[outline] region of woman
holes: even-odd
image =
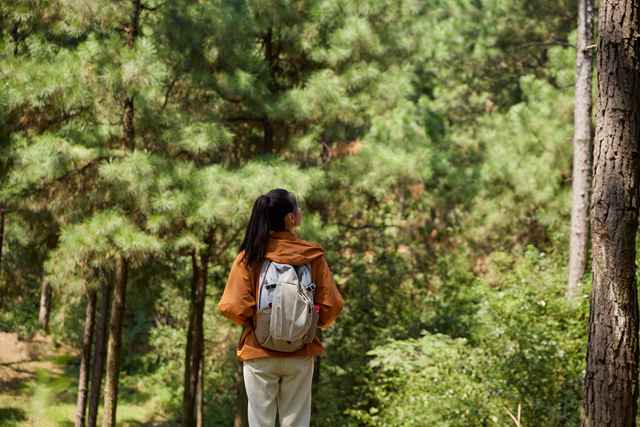
[[[275,189],[260,197],[255,201],[240,251],[233,264],[218,308],[224,316],[245,327],[236,353],[243,362],[243,373],[248,400],[248,415],[250,427],[267,427],[275,425],[276,413],[278,413],[281,427],[304,427],[310,425],[311,399],[311,388],[315,357],[325,351],[317,337],[297,351],[286,353],[263,348],[256,339],[253,319],[256,309],[257,290],[262,263],[266,260],[296,266],[310,264],[312,279],[316,286],[314,302],[319,308],[318,326],[325,329],[334,322],[343,305],[343,301],[333,279],[322,249],[319,245],[299,239],[294,230],[301,224],[302,214],[293,194],[283,189]]]

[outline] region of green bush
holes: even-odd
[[[351,414],[365,424],[372,426],[463,426],[508,425],[512,423],[507,410],[515,414],[520,404],[523,425],[554,426],[577,425],[585,356],[583,344],[586,340],[585,324],[587,312],[586,298],[577,306],[568,305],[564,298],[565,272],[561,256],[550,256],[529,247],[524,254],[513,256],[502,253],[493,254],[490,267],[501,271],[491,284],[484,280],[477,284],[485,289],[475,317],[475,324],[471,338],[453,338],[442,334],[425,332],[422,338],[392,341],[371,351],[372,359],[369,364],[372,375],[369,383],[378,405],[366,409],[352,410]]]

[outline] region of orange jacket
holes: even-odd
[[[257,289],[260,266],[250,269],[242,262],[243,252],[241,252],[233,262],[222,297],[218,304],[218,308],[222,314],[244,328],[237,350],[237,355],[242,361],[259,358],[274,356],[315,356],[325,351],[318,337],[298,351],[289,353],[281,352],[265,349],[259,345],[254,335],[252,318],[256,308]],[[296,265],[310,263],[313,281],[316,285],[314,303],[320,305],[319,320],[319,326],[324,329],[333,323],[342,309],[343,305],[343,299],[335,284],[329,267],[325,259],[323,249],[317,244],[298,239],[293,233],[285,231],[272,232],[266,249],[265,258],[275,262]]]

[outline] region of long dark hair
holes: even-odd
[[[295,196],[285,189],[278,188],[258,197],[254,203],[243,241],[240,247],[240,251],[244,250],[243,262],[248,266],[254,266],[263,261],[266,249],[269,239],[270,231],[282,231],[286,230],[285,221],[285,216],[289,213],[294,212],[297,208],[297,202]]]

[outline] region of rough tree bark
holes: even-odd
[[[118,391],[118,386],[120,362],[120,354],[122,334],[122,329],[125,307],[125,302],[128,268],[127,260],[121,255],[117,257],[116,272],[116,281],[113,293],[113,299],[111,309],[109,325],[109,334],[106,367],[106,379],[104,395],[104,400],[103,427],[115,427]]]
[[[196,405],[196,398],[200,366],[204,349],[203,318],[205,303],[207,280],[207,273],[209,257],[207,252],[200,254],[194,252],[192,255],[192,266],[193,270],[190,305],[189,321],[187,335],[187,344],[185,355],[184,387],[183,396],[183,427],[194,427],[198,416],[195,412],[199,405]]]
[[[592,72],[593,52],[591,46],[593,35],[593,0],[579,0],[578,9],[575,97],[574,121],[572,194],[571,225],[569,261],[569,274],[566,294],[567,300],[575,300],[579,293],[579,283],[585,272],[589,232],[589,205],[591,189],[592,171]]]
[[[95,331],[95,344],[91,374],[91,378],[89,394],[89,409],[87,423],[88,427],[96,427],[101,387],[104,371],[104,364],[106,356],[106,341],[108,337],[108,329],[109,309],[111,301],[111,287],[106,279],[103,279],[100,288],[98,316]]]
[[[95,319],[96,305],[96,290],[87,290],[87,299],[83,337],[81,359],[80,369],[79,373],[78,390],[76,409],[75,427],[85,427],[85,419],[90,366],[91,352]]]
[[[594,161],[593,196],[591,225],[592,231],[593,283],[589,321],[589,340],[582,423],[582,427],[635,426],[638,392],[638,305],[635,278],[636,234],[638,225],[640,126],[640,0],[605,0],[601,5],[599,18],[598,67],[598,103]]]

